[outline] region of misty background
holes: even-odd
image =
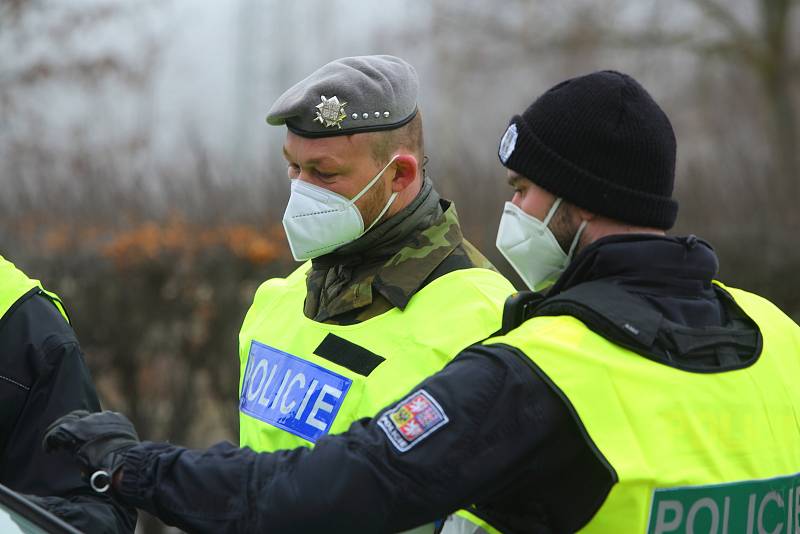
[[[294,269],[280,221],[290,191],[281,150],[285,129],[265,125],[266,110],[283,91],[328,61],[344,56],[383,53],[401,56],[415,66],[420,76],[428,171],[440,193],[456,202],[465,235],[511,277],[513,272],[493,248],[503,202],[512,196],[495,152],[510,117],[521,112],[540,94],[563,79],[601,69],[621,70],[639,79],[670,116],[679,142],[675,195],[681,204],[675,234],[693,233],[712,242],[721,260],[720,280],[767,297],[800,322],[800,197],[798,127],[800,99],[800,11],[797,0],[567,0],[559,2],[532,0],[295,0],[138,0],[0,0],[0,253],[64,298],[105,407],[128,413],[143,437],[201,447],[222,439],[237,440],[238,327],[259,283]],[[153,518],[141,516],[140,532],[160,532],[163,527]]]

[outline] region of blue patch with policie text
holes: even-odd
[[[394,408],[386,412],[379,418],[378,423],[394,446],[401,452],[405,452],[422,441],[434,432],[449,422],[448,417],[435,399],[426,390],[422,389],[417,391],[402,401]]]
[[[248,415],[312,442],[328,432],[352,383],[351,379],[295,356],[252,340],[240,396],[240,411]]]

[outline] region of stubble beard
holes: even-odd
[[[572,214],[573,206],[566,204],[563,201],[552,218],[549,225],[551,231],[565,254],[569,253],[570,248],[579,228],[579,225],[574,224]]]
[[[383,209],[388,199],[386,195],[386,185],[382,178],[364,195],[364,203],[362,209],[362,214],[365,229],[372,225],[375,220]]]

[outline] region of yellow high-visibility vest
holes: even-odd
[[[16,302],[31,291],[37,289],[42,295],[51,300],[64,318],[69,324],[69,319],[63,304],[58,296],[45,290],[38,280],[31,279],[16,267],[11,262],[0,256],[0,318],[4,317]]]
[[[652,361],[609,341],[572,316],[534,317],[504,336],[488,339],[485,344],[503,343],[520,349],[571,404],[595,449],[616,472],[617,480],[601,506],[580,532],[599,533],[794,533],[800,524],[800,327],[771,303],[758,296],[740,290],[725,288],[742,310],[760,327],[763,344],[759,358],[747,367],[721,372],[691,372]]]
[[[504,301],[514,290],[506,279],[494,271],[478,268],[453,271],[432,281],[413,296],[404,310],[396,308],[357,324],[335,325],[313,321],[304,315],[307,263],[286,278],[269,280],[260,287],[246,316],[240,334],[240,445],[263,451],[309,446],[325,434],[343,432],[357,419],[375,416],[378,410],[399,399],[413,386],[439,370],[464,348],[493,334],[500,328]]]

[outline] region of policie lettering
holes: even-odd
[[[654,490],[648,533],[653,534],[703,533],[718,534],[784,534],[800,532],[800,474],[769,479],[743,481],[725,484],[664,489]]]
[[[240,411],[248,415],[312,442],[328,432],[351,384],[352,380],[310,362],[255,341],[252,341],[240,394]]]

